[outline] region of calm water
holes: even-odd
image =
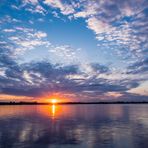
[[[148,148],[148,105],[136,105],[133,104],[129,105],[76,105],[36,106],[0,106],[0,148]]]

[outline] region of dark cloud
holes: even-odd
[[[60,92],[68,94],[75,94],[76,97],[96,98],[96,97],[101,96],[108,92],[116,92],[123,93],[128,90],[135,87],[139,86],[139,82],[134,81],[125,79],[123,80],[115,81],[96,77],[100,74],[107,74],[111,73],[108,67],[95,63],[90,64],[93,71],[94,75],[89,77],[90,78],[85,78],[85,72],[86,71],[81,71],[80,66],[76,65],[63,66],[58,64],[52,64],[46,61],[35,62],[20,64],[18,64],[8,51],[4,50],[0,54],[1,58],[0,63],[0,68],[4,69],[5,75],[0,77],[0,87],[1,93],[14,95],[21,96],[25,96],[38,97],[48,93],[56,92]],[[75,75],[79,77],[76,79],[72,77]],[[81,76],[84,77],[82,80]]]
[[[125,101],[133,101],[131,102],[138,101],[146,101],[148,98],[148,96],[144,95],[141,95],[127,92],[123,92],[122,94],[123,95],[119,97],[118,100]]]
[[[139,74],[148,73],[148,58],[146,58],[140,61],[138,61],[128,67],[128,72],[126,73],[131,74]]]
[[[102,65],[98,63],[92,63],[91,66],[94,70],[95,71],[98,73],[105,73],[109,72],[109,68],[106,66]]]

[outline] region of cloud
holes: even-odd
[[[13,29],[5,29],[2,31],[7,32],[15,32],[15,30]]]
[[[12,17],[9,15],[3,15],[5,16],[1,17],[0,24],[1,25],[9,23],[13,24],[17,24],[23,22],[19,19],[14,18],[16,17]],[[7,29],[8,29],[8,28],[7,27]]]
[[[67,64],[75,62],[80,62],[79,58],[78,57],[80,49],[81,48],[75,49],[68,45],[53,45],[48,39],[47,33],[46,33],[42,31],[26,27],[14,26],[16,27],[12,27],[13,33],[12,31],[8,31],[8,29],[1,30],[3,31],[6,36],[7,34],[8,46],[10,41],[12,43],[11,48],[13,49],[13,53],[17,58],[20,54],[22,57],[22,55],[31,50],[36,50],[40,48],[45,49],[48,51],[49,51],[49,56],[53,57],[52,61],[55,63],[67,63]],[[5,36],[2,36],[3,39],[1,40],[6,40]]]
[[[147,25],[146,2],[145,0],[138,0],[134,3],[130,0],[121,1],[121,0],[116,1],[112,0],[113,1],[94,1],[86,0],[72,1],[50,0],[46,0],[42,2],[37,0],[24,0],[21,5],[25,10],[32,11],[32,13],[40,13],[46,15],[46,13],[52,13],[56,17],[60,19],[64,16],[59,15],[59,9],[60,13],[66,16],[71,19],[76,19],[83,18],[86,23],[86,27],[93,31],[98,42],[98,48],[105,49],[109,47],[112,52],[116,56],[122,60],[129,58],[134,61],[137,57],[138,58],[142,59],[145,53],[145,49],[147,48],[147,41],[146,43],[147,37],[146,31]]]
[[[68,45],[59,45],[61,46],[57,45],[51,45],[50,50],[49,48],[49,53],[50,53],[54,56],[58,57],[57,60],[59,60],[63,62],[65,61],[68,65],[69,61],[70,63],[73,62],[80,62],[80,60],[78,58],[79,49],[75,49],[72,47]]]
[[[131,74],[142,74],[147,73],[148,75],[148,58],[146,58],[140,61],[138,61],[132,64],[128,67],[127,73],[129,74],[133,73]]]
[[[38,0],[23,0],[23,3],[27,4],[25,3],[30,3],[34,5],[38,4]]]
[[[115,1],[97,1],[83,0],[71,2],[56,0],[57,1],[51,0],[46,0],[44,3],[52,7],[60,10],[62,14],[63,14],[73,19],[83,18],[87,24],[87,28],[91,29],[95,34],[96,38],[98,41],[98,47],[102,48],[106,48],[110,47],[110,49],[115,51],[114,52],[115,56],[119,56],[121,59],[125,59],[130,57],[132,59],[139,58],[143,58],[144,51],[147,45],[146,44],[147,35],[145,34],[146,26],[146,12],[145,14],[146,7],[146,3],[144,0],[140,1],[138,0],[134,3],[131,1],[126,1],[128,0],[122,1],[121,0]],[[66,11],[68,6],[70,11]]]
[[[118,72],[113,73],[113,71],[107,66],[96,63],[77,65],[68,65],[66,66],[58,64],[53,64],[49,62],[44,61],[38,62],[34,62],[19,64],[13,55],[13,51],[7,47],[8,42],[2,42],[0,50],[0,68],[2,71],[2,75],[0,75],[0,87],[1,93],[6,94],[19,96],[40,97],[46,94],[49,95],[53,93],[61,93],[68,97],[73,96],[72,98],[84,97],[86,99],[105,98],[108,93],[114,93],[121,94],[115,97],[115,98],[119,97],[124,94],[128,91],[135,88],[139,87],[139,86],[144,79],[137,77],[133,77],[133,73],[131,76],[120,73],[122,72]],[[147,61],[143,61],[140,63],[138,63],[132,66],[136,66],[140,67],[147,64]],[[112,94],[112,99],[114,98]]]
[[[110,26],[104,22],[100,21],[98,21],[100,20],[94,17],[92,17],[87,20],[88,28],[89,28],[95,32],[95,34],[100,34],[101,33],[108,32],[110,28]]]
[[[77,18],[81,18],[79,17],[85,18],[89,18],[89,17],[97,15],[99,11],[99,7],[97,3],[94,1],[83,1],[81,4],[81,2],[76,5],[75,7],[84,7],[80,9],[82,10],[81,11],[75,12],[74,17]]]
[[[17,6],[15,6],[17,10],[18,9],[19,10],[23,8],[24,9],[27,11],[31,12],[32,13],[38,13],[42,15],[45,15],[46,14],[46,10],[44,9],[42,5],[41,6],[38,0],[23,0],[21,3],[21,5],[17,7]],[[14,7],[14,5],[12,6]]]
[[[44,3],[53,7],[54,8],[59,8],[60,9],[62,14],[66,15],[73,14],[75,11],[72,5],[69,5],[65,3],[65,4],[61,2],[63,1],[57,0],[45,0]]]
[[[20,27],[14,27],[16,28],[11,30],[18,32],[16,33],[18,34],[12,34],[14,33],[12,32],[6,32],[9,33],[13,33],[11,34],[9,34],[8,38],[10,43],[14,44],[14,52],[16,55],[23,54],[25,51],[33,49],[38,46],[40,46],[49,47],[51,43],[47,40],[47,34],[45,32],[34,30],[30,28]]]
[[[26,10],[32,13],[39,13],[43,15],[45,15],[46,11],[42,6],[38,5],[34,8],[26,8]]]
[[[35,33],[34,36],[36,36],[38,38],[42,38],[47,37],[47,34],[44,32],[39,31]]]
[[[18,95],[24,96],[37,97],[45,95],[45,94],[60,93],[64,94],[65,96],[69,96],[73,94],[76,98],[84,95],[84,98],[89,98],[89,97],[94,99],[100,97],[105,97],[106,92],[114,92],[123,94],[124,93],[132,88],[135,88],[139,86],[139,81],[135,82],[134,80],[126,79],[112,80],[108,78],[97,77],[102,74],[108,75],[112,73],[111,72],[108,67],[105,66],[98,63],[93,63],[89,65],[90,67],[89,73],[83,68],[79,65],[68,65],[66,66],[58,64],[52,64],[48,62],[44,61],[19,64],[16,61],[15,57],[13,57],[11,51],[6,48],[1,46],[0,59],[0,67],[3,71],[4,74],[0,76],[0,87],[1,93],[6,94],[20,96]]]
[[[45,15],[49,18],[49,13],[60,19],[66,16],[72,20],[77,21],[82,18],[85,23],[87,28],[94,32],[94,36],[97,40],[98,50],[106,52],[108,60],[109,58],[116,57],[112,61],[119,70],[114,70],[109,66],[98,63],[85,63],[81,64],[81,58],[79,54],[79,49],[76,49],[66,44],[60,45],[54,45],[49,42],[47,33],[36,29],[30,28],[34,25],[30,19],[30,27],[27,25],[20,25],[21,20],[12,17],[7,15],[2,18],[0,22],[2,25],[1,29],[0,44],[0,91],[5,94],[31,96],[36,97],[57,92],[62,93],[68,96],[91,98],[104,98],[108,96],[116,97],[121,99],[122,95],[125,98],[133,98],[139,96],[129,92],[130,90],[138,88],[142,82],[147,80],[147,58],[146,53],[148,45],[147,42],[147,22],[146,1],[142,0],[141,1],[137,0],[135,2],[128,0],[123,1],[119,0],[115,1],[92,1],[88,0],[72,1],[50,0],[41,1],[35,0],[22,0],[19,5],[12,5],[13,9],[29,11],[29,14],[36,16],[38,21],[44,21],[38,18],[38,16]],[[40,47],[47,48],[55,63],[64,62],[61,64],[54,64],[48,61],[21,63],[15,58],[29,50],[35,49]],[[7,27],[8,22],[13,26],[11,28]],[[120,60],[124,62],[120,69]]]

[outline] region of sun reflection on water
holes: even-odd
[[[51,110],[52,114],[52,118],[56,117],[55,116],[56,110],[56,105],[53,104]]]

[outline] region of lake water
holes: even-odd
[[[21,106],[0,106],[0,148],[148,148],[148,105],[140,104],[128,104],[122,105],[116,104],[114,105],[48,105],[33,105],[27,106],[23,105]]]

